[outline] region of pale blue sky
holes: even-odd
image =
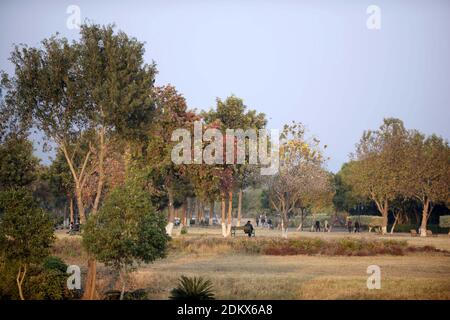
[[[267,114],[270,127],[277,128],[292,120],[300,121],[307,125],[309,131],[329,146],[327,155],[331,157],[327,167],[336,172],[353,150],[364,129],[378,127],[384,117],[400,117],[408,128],[416,128],[427,133],[436,133],[448,139],[450,135],[449,117],[450,113],[450,1],[405,0],[313,1],[130,1],[14,1],[0,2],[0,68],[12,72],[8,57],[13,43],[25,43],[33,46],[57,31],[71,39],[78,37],[77,31],[66,28],[67,10],[68,5],[79,5],[82,18],[103,24],[115,22],[118,28],[146,43],[146,61],[156,60],[159,72],[157,84],[172,83],[185,96],[190,107],[206,109],[214,105],[215,97],[223,98],[233,93],[244,99],[247,105]],[[366,9],[371,3],[381,7],[381,30],[368,30]]]

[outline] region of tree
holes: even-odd
[[[408,133],[400,119],[385,119],[379,129],[374,131],[370,130],[364,132],[362,137],[357,147],[356,154],[343,173],[344,182],[352,186],[355,197],[368,198],[374,201],[383,218],[382,234],[386,234],[387,230],[389,207],[389,203],[401,195],[399,185],[406,174],[404,160],[406,156],[406,145]]]
[[[184,165],[174,163],[171,157],[172,151],[176,142],[172,141],[172,134],[176,129],[189,128],[198,117],[194,112],[188,110],[186,102],[184,97],[176,91],[175,87],[169,85],[162,87],[156,87],[153,91],[153,95],[155,102],[155,110],[154,121],[148,132],[148,142],[146,146],[146,154],[145,156],[146,168],[153,180],[162,180],[163,190],[168,199],[168,216],[167,233],[171,236],[173,227],[175,196],[176,190],[181,191],[180,185],[186,186],[185,190],[189,189],[186,185],[186,170],[182,170]],[[178,195],[182,198],[182,202],[186,201],[186,197],[189,192]]]
[[[2,76],[2,86],[8,90],[5,97],[6,107],[15,111],[9,113],[20,118],[25,127],[35,127],[43,132],[47,138],[55,142],[64,155],[73,179],[76,199],[81,224],[86,220],[86,209],[83,200],[83,191],[88,175],[88,167],[98,175],[95,198],[90,209],[90,214],[95,214],[99,207],[105,181],[105,159],[108,153],[109,142],[118,135],[126,139],[141,137],[151,121],[153,106],[151,94],[156,70],[154,64],[145,64],[143,60],[144,45],[120,31],[116,33],[113,26],[102,27],[94,24],[81,26],[81,40],[70,43],[67,39],[54,36],[41,42],[43,48],[35,48],[24,46],[17,46],[11,55],[11,61],[15,67],[15,77]],[[89,268],[85,298],[93,298],[95,291],[95,261],[89,259]],[[90,137],[78,166],[74,162],[74,153],[79,151],[78,144],[83,144]]]
[[[39,161],[33,154],[33,148],[32,143],[24,138],[11,136],[0,145],[0,190],[6,190],[12,188],[25,187],[29,187],[33,181],[35,181],[37,177],[36,173]]]
[[[405,171],[408,173],[401,184],[402,190],[405,195],[417,200],[422,204],[422,220],[420,228],[420,232],[421,236],[426,237],[427,223],[435,204],[448,202],[450,198],[450,148],[447,142],[440,137],[433,135],[426,137],[415,130],[411,135],[408,144],[405,161]]]
[[[118,272],[121,280],[121,294],[120,298],[122,301],[125,290],[127,274],[140,262],[148,263],[164,256],[167,243],[169,238],[166,234],[165,229],[166,220],[162,215],[154,210],[151,204],[149,194],[136,185],[129,183],[124,186],[117,188],[109,194],[102,207],[97,214],[89,218],[83,233],[83,244],[89,252],[93,254],[98,260],[103,262]]]
[[[23,283],[31,264],[40,264],[44,258],[48,256],[50,246],[53,240],[53,223],[48,214],[39,208],[29,192],[24,189],[11,189],[7,191],[0,192],[0,247],[2,258],[8,263],[18,267],[16,281],[21,301],[25,299],[22,288]]]
[[[216,108],[202,114],[206,124],[217,126],[225,137],[224,142],[225,150],[227,145],[226,141],[231,138],[236,160],[234,164],[224,164],[222,175],[222,190],[221,195],[222,211],[225,211],[224,206],[225,204],[224,197],[228,195],[228,219],[224,236],[229,236],[231,232],[232,214],[233,192],[235,189],[239,189],[238,196],[238,226],[240,223],[241,218],[243,189],[253,182],[254,165],[249,164],[249,154],[245,146],[249,138],[245,130],[252,129],[258,130],[264,128],[267,122],[264,113],[257,113],[257,111],[251,109],[247,110],[247,107],[242,99],[232,95],[223,101],[217,97],[216,104]],[[227,136],[227,129],[235,130],[242,129],[245,136],[241,137],[244,142],[244,146],[239,145],[236,130],[232,136]],[[245,155],[244,163],[238,163],[236,156],[239,148]]]
[[[321,198],[323,194],[327,194],[331,192],[331,187],[329,175],[322,167],[324,161],[318,139],[313,139],[312,143],[307,143],[305,136],[305,131],[302,124],[293,122],[291,125],[285,125],[280,136],[280,163],[279,172],[275,175],[267,180],[270,203],[281,215],[281,224],[282,236],[287,238],[288,224],[289,215],[293,212],[295,208],[305,208],[307,204]]]

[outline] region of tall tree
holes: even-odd
[[[408,196],[419,201],[422,206],[422,220],[420,228],[420,235],[426,237],[427,223],[432,211],[434,205],[441,203],[448,203],[450,198],[450,148],[447,141],[445,141],[440,137],[433,135],[428,137],[416,131],[413,131],[409,140],[405,160],[406,165],[405,170],[406,174],[401,185],[403,193]]]
[[[389,203],[395,199],[400,195],[400,190],[399,185],[403,178],[405,173],[405,163],[404,163],[408,133],[404,126],[402,120],[390,118],[384,119],[383,123],[378,130],[369,130],[364,133],[358,145],[354,159],[347,167],[343,176],[345,182],[351,186],[355,195],[364,198],[369,198],[374,201],[379,211],[383,218],[382,233],[385,234],[387,230],[389,207]]]
[[[267,179],[267,184],[271,206],[281,215],[281,224],[282,236],[287,238],[288,232],[288,223],[289,215],[297,208],[305,207],[307,203],[315,198],[320,199],[320,195],[331,192],[331,186],[328,174],[322,167],[324,160],[318,139],[314,139],[310,142],[306,141],[304,125],[295,122],[289,125],[285,125],[280,136],[280,166],[277,174]]]
[[[8,88],[7,100],[13,102],[8,104],[28,127],[35,127],[44,132],[47,138],[55,142],[64,155],[73,178],[78,210],[82,224],[86,219],[85,206],[83,202],[83,192],[88,174],[88,165],[94,166],[98,176],[95,199],[89,213],[95,214],[99,207],[105,180],[105,159],[108,152],[108,143],[114,135],[133,137],[142,133],[150,122],[153,108],[151,93],[156,71],[154,64],[145,64],[143,60],[144,48],[143,44],[121,32],[114,33],[114,26],[82,25],[80,40],[70,43],[67,39],[54,36],[43,41],[41,49],[18,45],[11,55],[11,60],[15,67],[15,77],[2,77],[3,86]],[[90,133],[91,137],[80,165],[76,166],[73,160],[73,153],[77,149],[70,147],[84,141],[81,137],[86,137],[86,132]],[[93,298],[95,290],[95,261],[90,258],[85,297]]]
[[[223,164],[222,181],[221,185],[224,187],[222,191],[221,199],[228,195],[227,223],[225,236],[229,236],[231,232],[232,216],[233,190],[238,190],[238,224],[240,224],[242,205],[242,198],[243,194],[242,190],[252,182],[253,165],[249,165],[249,151],[245,145],[248,141],[249,137],[245,131],[251,129],[257,130],[265,127],[266,123],[266,118],[264,113],[258,113],[254,110],[248,109],[241,98],[231,95],[223,101],[217,97],[215,109],[201,113],[207,124],[217,124],[224,137],[224,142],[225,150],[227,145],[226,141],[230,140],[234,149],[235,159],[235,164]],[[241,140],[245,143],[243,146],[238,142],[239,138],[236,131],[232,136],[227,136],[227,129],[232,130],[243,129]],[[242,152],[245,156],[243,160],[238,163],[238,158],[236,157],[238,152]],[[222,205],[226,202],[221,200]],[[223,207],[221,211],[225,211]]]
[[[167,233],[171,236],[173,228],[175,198],[176,190],[180,191],[179,185],[186,185],[186,171],[183,171],[183,164],[176,164],[171,157],[173,148],[176,142],[172,141],[172,133],[177,129],[187,129],[192,127],[194,121],[198,119],[197,115],[193,112],[189,111],[184,97],[176,91],[175,87],[168,85],[163,87],[156,87],[153,92],[153,96],[156,103],[155,116],[154,121],[147,134],[149,135],[145,158],[147,163],[146,167],[150,176],[157,180],[162,179],[163,183],[164,192],[168,199],[168,223],[166,227]]]

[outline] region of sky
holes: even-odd
[[[69,6],[74,5],[80,9],[80,19],[102,24],[116,23],[117,28],[145,43],[145,62],[155,61],[158,69],[157,85],[172,84],[183,94],[191,108],[206,110],[214,106],[216,97],[224,99],[231,94],[241,97],[249,108],[264,112],[269,120],[268,128],[281,128],[283,124],[294,120],[305,124],[309,133],[327,145],[328,169],[336,173],[355,147],[364,130],[378,128],[385,117],[397,117],[404,121],[407,128],[417,129],[427,134],[435,133],[449,140],[450,134],[450,0],[375,0],[247,1],[243,0],[213,1],[166,0],[162,1],[49,1],[2,1],[0,5],[0,69],[10,72],[14,71],[8,59],[14,44],[40,45],[40,41],[57,32],[69,39],[77,39],[79,35],[77,28],[69,28],[73,11],[67,12]],[[40,134],[33,134],[37,154],[48,164],[48,157],[38,145]],[[373,17],[379,29],[368,28],[367,21]],[[366,11],[371,4],[377,6],[377,13]]]

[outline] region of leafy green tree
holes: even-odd
[[[16,69],[13,77],[2,76],[2,87],[7,89],[5,96],[5,111],[21,120],[22,126],[34,127],[43,132],[48,139],[54,141],[64,155],[73,179],[76,201],[81,224],[86,220],[86,209],[83,200],[83,193],[90,170],[95,168],[96,182],[95,195],[89,214],[96,214],[104,192],[106,158],[110,149],[110,142],[116,137],[129,140],[141,137],[148,128],[153,112],[152,89],[156,72],[154,64],[144,64],[144,44],[128,36],[123,32],[115,32],[113,26],[101,26],[93,24],[81,26],[79,40],[70,43],[67,39],[56,36],[43,40],[40,47],[17,46],[12,53],[10,59]],[[86,287],[86,298],[93,298],[95,291],[95,261],[89,259],[89,269]],[[87,143],[80,160],[77,164],[74,156],[79,150],[78,145]]]
[[[10,137],[0,145],[0,190],[6,190],[10,188],[29,187],[37,178],[37,169],[40,161],[33,155],[33,147],[31,142],[23,138]]]
[[[374,201],[383,218],[382,234],[386,234],[387,230],[389,207],[390,203],[402,194],[399,186],[405,175],[405,167],[406,149],[408,133],[404,126],[402,120],[390,118],[384,120],[379,129],[374,131],[369,130],[364,133],[357,147],[355,159],[349,163],[343,175],[345,183],[352,186],[352,191],[356,197],[365,198]]]
[[[25,299],[22,288],[24,280],[31,265],[40,264],[44,258],[48,256],[50,246],[53,240],[53,223],[48,214],[39,208],[29,192],[23,189],[11,189],[11,190],[0,192],[0,248],[2,259],[8,264],[17,266],[17,271],[16,282],[21,301]]]
[[[118,187],[108,195],[102,207],[97,214],[90,217],[83,231],[83,245],[95,258],[116,270],[119,274],[122,285],[121,292],[121,300],[125,291],[127,274],[140,262],[148,263],[164,256],[168,238],[165,229],[166,219],[153,209],[148,192],[135,185],[129,183],[122,187]]]
[[[406,174],[400,185],[402,192],[407,196],[420,202],[422,206],[422,219],[420,229],[420,235],[426,237],[427,223],[432,211],[434,205],[441,203],[445,204],[450,198],[450,148],[447,141],[435,135],[427,137],[417,131],[413,131],[408,142],[405,160],[405,170]]]
[[[154,88],[153,93],[153,98],[155,102],[155,107],[154,120],[148,132],[148,142],[146,146],[144,159],[145,167],[153,182],[162,181],[163,192],[168,199],[168,217],[167,232],[170,236],[173,230],[174,210],[175,203],[178,201],[184,204],[187,196],[190,192],[189,182],[186,175],[187,170],[183,170],[183,164],[176,164],[172,161],[171,154],[176,142],[172,141],[172,133],[177,129],[185,128],[187,129],[193,126],[193,122],[198,119],[197,115],[188,109],[185,99],[173,86],[167,85],[167,86]]]
[[[305,208],[314,203],[322,202],[322,200],[332,194],[331,182],[328,174],[323,167],[324,160],[321,148],[317,139],[313,138],[311,142],[306,140],[304,126],[300,123],[293,123],[284,127],[280,137],[280,166],[277,174],[268,178],[267,182],[270,204],[281,216],[281,224],[282,236],[287,238],[289,218],[296,208]]]
[[[236,131],[234,137],[227,137],[227,129],[235,130],[240,129],[244,130],[253,129],[257,130],[265,127],[267,121],[264,113],[258,113],[256,110],[248,109],[241,98],[231,95],[223,101],[217,97],[216,103],[216,107],[207,112],[203,112],[202,116],[207,124],[215,126],[220,129],[224,137],[224,147],[227,139],[233,139],[233,145],[236,153],[240,147],[237,143]],[[246,154],[244,163],[225,164],[220,166],[222,169],[222,188],[221,192],[222,212],[225,203],[224,198],[228,194],[228,205],[226,230],[223,236],[229,236],[231,232],[233,196],[233,191],[238,188],[238,225],[240,225],[242,206],[243,189],[255,183],[256,179],[255,165],[249,165],[249,154],[246,149],[242,151]],[[244,142],[248,142],[248,137],[244,137]],[[224,227],[224,218],[221,225]]]

